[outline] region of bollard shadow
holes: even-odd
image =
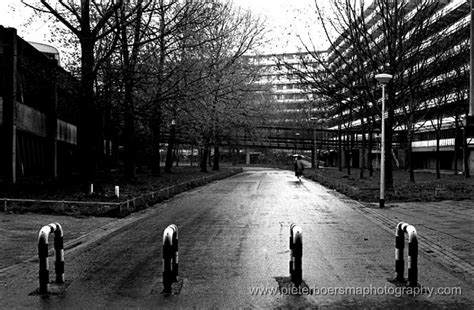
[[[387,278],[387,282],[391,283],[392,284],[396,287],[405,288],[407,288],[407,290],[401,290],[402,294],[410,295],[412,291],[415,288],[420,289],[420,293],[425,294],[429,294],[428,288],[424,286],[419,282],[417,282],[416,286],[412,287],[409,284],[408,279],[404,278],[403,281],[399,280],[395,277],[396,278]],[[412,290],[408,290],[411,289],[413,289]]]
[[[65,281],[65,283],[58,283],[52,282],[48,283],[48,288],[47,292],[40,292],[40,288],[38,288],[28,294],[28,296],[39,296],[42,298],[47,299],[54,296],[61,297],[65,295],[67,288],[71,283],[71,281]]]
[[[305,282],[303,279],[302,282],[299,286],[294,286],[296,285],[292,282],[290,277],[274,277],[278,284],[278,289],[280,294],[283,295],[289,295],[298,296],[311,295],[312,291],[309,287]]]
[[[153,295],[161,295],[166,297],[167,296],[179,295],[183,287],[184,281],[184,279],[180,278],[177,279],[177,281],[172,283],[171,286],[171,291],[168,291],[163,288],[163,280],[162,278],[158,278],[158,280],[154,284],[152,288],[150,293]]]

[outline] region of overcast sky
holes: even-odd
[[[307,44],[310,43],[309,39],[310,37],[317,49],[323,49],[328,47],[315,22],[316,18],[314,0],[233,0],[233,3],[249,9],[255,14],[260,15],[267,19],[269,26],[271,40],[275,43],[271,45],[272,52],[293,52],[303,47],[301,40]],[[301,37],[300,41],[297,35]]]
[[[241,6],[242,8],[249,9],[256,15],[260,15],[267,20],[269,27],[269,37],[271,42],[269,46],[266,50],[270,53],[294,52],[303,47],[297,36],[299,34],[305,42],[309,42],[308,37],[311,36],[316,45],[317,49],[324,49],[325,45],[315,26],[314,0],[232,0],[234,4]],[[48,30],[47,26],[39,22],[32,24],[27,28],[24,27],[26,20],[31,14],[31,9],[27,8],[18,0],[0,0],[0,25],[17,28],[19,36],[29,41],[44,43],[48,43]]]

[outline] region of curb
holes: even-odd
[[[205,177],[194,179],[141,195],[122,202],[104,202],[82,201],[68,201],[46,200],[20,199],[0,198],[0,212],[32,212],[51,213],[63,215],[105,216],[112,217],[124,217],[132,213],[168,199],[178,194],[186,191],[209,183],[218,180],[223,179],[242,172],[243,168],[232,168],[228,171]]]

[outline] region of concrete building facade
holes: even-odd
[[[0,179],[7,184],[14,184],[23,177],[45,177],[55,180],[61,175],[70,174],[74,166],[74,158],[77,145],[77,81],[68,73],[58,65],[58,58],[52,53],[44,54],[40,51],[17,35],[16,29],[0,27],[0,164]]]

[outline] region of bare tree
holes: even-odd
[[[95,49],[99,41],[113,34],[115,27],[110,27],[110,22],[119,8],[123,5],[123,1],[110,1],[84,0],[79,3],[60,1],[54,4],[50,1],[45,0],[33,1],[21,0],[24,4],[32,8],[36,11],[50,14],[60,22],[72,33],[76,36],[80,44],[81,56],[80,118],[78,129],[78,141],[80,153],[81,165],[81,171],[85,181],[91,181],[95,176],[99,145],[103,142],[98,140],[100,129],[94,94],[94,83],[98,69],[111,50],[105,51],[102,58],[98,58]]]
[[[185,58],[189,66],[194,68],[193,72],[189,72],[186,81],[183,85],[186,89],[185,101],[182,110],[188,114],[194,116],[194,123],[200,123],[200,141],[202,146],[201,171],[207,171],[207,161],[210,154],[210,146],[214,145],[214,155],[213,170],[219,170],[219,146],[223,130],[230,124],[234,124],[240,119],[237,115],[244,112],[250,115],[249,111],[244,111],[246,105],[242,103],[243,93],[255,91],[251,81],[255,76],[254,68],[245,64],[244,55],[261,43],[262,35],[265,30],[261,21],[252,16],[249,12],[245,12],[235,8],[229,3],[219,3],[212,6],[212,23],[194,40],[202,44],[196,44],[188,49]]]
[[[434,13],[443,5],[435,1],[419,1],[415,3],[406,1],[376,0],[369,6],[363,1],[331,1],[331,15],[316,2],[316,16],[322,27],[330,44],[328,58],[314,58],[329,77],[327,85],[321,83],[315,84],[315,88],[330,96],[336,101],[346,99],[353,102],[352,111],[356,111],[360,125],[371,129],[376,128],[374,121],[380,117],[380,94],[374,91],[378,89],[373,76],[380,72],[390,73],[395,77],[387,86],[387,113],[385,138],[386,144],[386,158],[392,158],[392,142],[395,135],[394,129],[404,120],[408,121],[407,127],[412,128],[419,115],[414,114],[420,104],[416,100],[421,81],[427,78],[423,75],[429,73],[418,70],[420,66],[428,67],[422,63],[427,58],[429,47],[435,47],[438,51],[443,52],[442,37],[435,34],[443,28],[435,22]],[[386,160],[386,184],[388,188],[393,187],[392,160]],[[404,110],[409,117],[401,117],[400,109]],[[306,44],[306,49],[311,52],[313,44]],[[350,111],[352,107],[346,107]]]

